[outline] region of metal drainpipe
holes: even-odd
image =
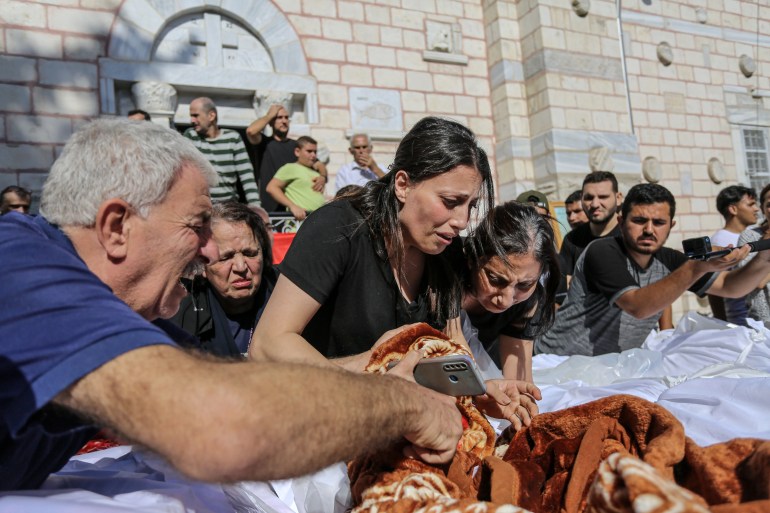
[[[622,0],[616,0],[617,14],[617,23],[619,36],[622,70],[627,100],[627,107],[629,116],[630,128],[632,134],[635,135],[635,131],[633,117],[628,79],[628,75],[626,63],[624,35],[622,25]]]

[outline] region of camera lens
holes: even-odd
[[[450,382],[455,383],[456,383],[460,380],[454,375],[449,375],[449,378]]]

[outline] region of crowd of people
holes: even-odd
[[[739,247],[714,259],[694,260],[664,245],[675,223],[676,199],[663,185],[637,184],[624,197],[612,172],[590,173],[568,201],[570,231],[558,249],[548,199],[539,191],[526,191],[517,200],[495,205],[492,171],[486,155],[469,128],[450,120],[428,116],[416,123],[400,142],[388,173],[375,162],[369,137],[355,133],[349,142],[353,162],[337,173],[338,196],[327,202],[322,193],[328,181],[326,165],[317,159],[318,142],[308,136],[290,140],[288,108],[275,105],[246,129],[246,138],[259,149],[259,164],[253,167],[239,133],[219,127],[216,106],[206,97],[190,103],[191,128],[182,134],[152,123],[138,110],[135,120],[96,120],[76,131],[53,166],[43,189],[39,216],[29,216],[30,193],[18,187],[3,190],[0,223],[0,278],[14,294],[0,297],[0,323],[11,336],[3,345],[0,444],[0,489],[36,488],[103,426],[124,440],[150,447],[190,477],[209,481],[264,480],[294,476],[406,439],[406,453],[434,464],[451,459],[463,427],[453,399],[415,384],[411,373],[423,354],[413,351],[384,376],[363,374],[374,348],[406,327],[425,322],[468,347],[477,359],[492,362],[498,373],[486,373],[486,393],[476,399],[482,412],[522,428],[538,413],[539,392],[532,379],[532,356],[538,353],[598,355],[639,346],[653,327],[670,327],[670,305],[685,291],[743,300],[749,315],[770,316],[770,254]],[[739,235],[728,247],[767,237],[770,185],[757,197],[753,190],[733,185],[716,199],[728,232]],[[270,216],[280,206],[304,221],[280,266],[273,265]],[[757,198],[766,221],[756,226]]]

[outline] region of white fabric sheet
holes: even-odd
[[[572,406],[618,393],[628,393],[660,404],[668,409],[683,423],[687,435],[700,445],[707,445],[739,437],[770,438],[770,331],[761,323],[750,320],[752,328],[737,326],[691,313],[683,318],[675,330],[651,333],[641,348],[595,357],[574,356],[555,361],[552,355],[539,355],[534,358],[533,375],[544,396],[539,408],[544,412]]]

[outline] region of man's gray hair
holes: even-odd
[[[71,136],[60,156],[53,165],[43,188],[40,211],[50,222],[62,226],[94,226],[99,207],[106,199],[119,198],[130,204],[143,217],[147,216],[151,207],[163,201],[184,164],[199,169],[211,186],[217,185],[217,174],[206,159],[192,143],[175,131],[150,122],[132,121],[121,119],[99,119],[86,125]]]
[[[367,145],[371,145],[371,141],[367,133],[354,133],[350,138],[350,148],[353,148],[354,142],[355,139],[361,137],[365,138],[367,142]]]

